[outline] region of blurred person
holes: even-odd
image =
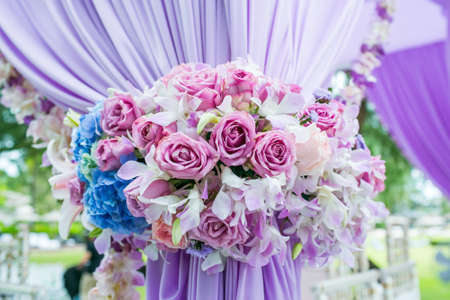
[[[95,287],[96,282],[92,274],[96,269],[99,265],[103,257],[103,256],[98,253],[95,247],[93,242],[87,238],[86,241],[86,252],[78,265],[70,267],[65,271],[64,276],[64,285],[68,293],[72,300],[88,300],[88,293],[91,288]]]

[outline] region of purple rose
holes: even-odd
[[[193,179],[198,180],[202,178],[213,169],[219,158],[217,152],[206,141],[201,138],[197,141],[180,132],[177,132],[163,138],[158,144],[154,157],[160,168],[175,178],[186,179]]]
[[[121,159],[134,152],[134,147],[131,142],[127,139],[123,137],[117,137],[113,138],[105,139],[99,141],[97,147],[95,151],[95,158],[96,156],[98,166],[101,171],[107,171],[117,169],[122,165]]]
[[[201,100],[201,102],[197,110],[202,111],[212,109],[221,104],[222,100],[220,93],[221,89],[221,81],[216,70],[205,64],[186,64],[175,67],[170,74],[164,77],[163,82],[167,83],[172,82],[174,87],[181,92],[197,98]]]
[[[138,148],[144,150],[148,152],[151,146],[157,144],[165,135],[164,128],[161,126],[150,121],[148,116],[142,116],[134,121],[132,127],[132,136],[135,143]]]
[[[104,132],[112,136],[117,136],[126,135],[128,130],[131,130],[133,122],[138,118],[145,113],[138,107],[137,107],[134,101],[130,95],[121,94],[117,94],[112,98],[105,100],[103,109],[101,115],[101,126]]]
[[[256,136],[256,143],[250,160],[255,172],[262,177],[269,176],[276,176],[291,169],[295,161],[295,140],[293,135],[281,130],[274,130],[266,132],[260,133]]]
[[[78,206],[82,205],[82,200],[85,189],[85,182],[81,181],[80,181],[78,177],[74,177],[68,182],[68,186],[70,194],[70,200],[73,205],[77,205]]]
[[[323,131],[327,132],[329,136],[333,136],[335,130],[333,130],[337,122],[339,117],[339,113],[332,108],[329,104],[316,103],[306,108],[302,116],[308,116],[311,120],[307,123],[316,123],[317,127]]]
[[[211,209],[205,209],[200,216],[200,225],[189,232],[189,238],[199,240],[214,248],[229,248],[235,245],[245,243],[249,237],[248,229],[239,221],[237,225],[230,227],[230,223],[234,217],[234,214],[223,220],[222,220],[213,213]]]
[[[170,186],[168,182],[164,180],[156,180],[151,183],[142,195],[140,193],[140,189],[143,183],[144,185],[143,178],[145,177],[139,177],[131,182],[123,191],[126,198],[126,203],[129,210],[132,215],[136,217],[145,217],[144,210],[150,206],[150,204],[146,204],[142,202],[138,199],[139,196],[142,196],[148,199],[151,199],[171,194],[170,193]]]
[[[235,166],[243,164],[251,155],[255,143],[254,139],[255,135],[255,123],[253,118],[246,112],[240,111],[238,112],[234,112],[224,117],[220,121],[215,127],[211,135],[210,142],[220,154],[220,160],[229,166]]]

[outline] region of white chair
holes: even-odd
[[[379,275],[378,271],[373,270],[369,271],[369,263],[364,251],[355,253],[355,265],[352,269],[339,260],[336,260],[327,267],[327,279],[316,283],[312,287],[312,299],[319,300],[379,300],[383,299],[383,290],[378,281]]]
[[[378,283],[379,271],[373,270],[364,272],[351,274],[335,278],[320,282],[312,288],[313,299],[318,300],[383,300],[383,287]]]
[[[384,298],[387,300],[420,300],[420,292],[418,278],[414,262],[410,261],[409,256],[409,239],[408,235],[409,219],[404,217],[397,216],[393,216],[386,219],[386,243],[387,249],[388,267],[380,270],[380,280],[383,285],[385,293]]]
[[[384,300],[420,300],[420,292],[418,279],[414,262],[408,261],[408,262],[397,264],[387,268],[381,270],[380,273],[381,282],[384,288]]]
[[[410,223],[408,218],[399,216],[391,216],[386,219],[386,239],[387,255],[388,265],[392,265],[409,261],[409,242],[408,233],[409,223]]]
[[[7,242],[0,243],[0,299],[36,299],[39,291],[37,287],[27,285],[26,282],[28,275],[28,259],[29,255],[28,234],[28,228],[25,224],[21,224],[18,238]]]

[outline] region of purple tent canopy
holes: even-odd
[[[450,200],[450,98],[448,72],[445,62],[446,45],[444,41],[425,46],[393,53],[384,58],[382,67],[376,70],[377,83],[369,92],[368,99],[376,104],[376,109],[382,121],[388,128],[392,136],[411,163],[422,170],[446,195]]]

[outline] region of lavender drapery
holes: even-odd
[[[213,65],[249,55],[269,75],[291,82],[300,83],[306,93],[321,85],[343,53],[343,46],[351,39],[365,2],[352,0],[276,1],[269,0],[167,1],[160,0],[134,1],[86,1],[52,0],[44,1],[0,0],[0,49],[11,63],[42,93],[58,104],[84,111],[95,102],[105,97],[107,88],[112,87],[128,90],[131,86],[143,88],[178,64],[184,62],[205,62]],[[289,261],[282,267],[276,257],[264,268],[254,268],[231,260],[227,265],[225,272],[210,276],[201,271],[199,260],[180,253],[168,254],[166,261],[148,262],[148,299],[299,299],[300,269],[297,262]]]
[[[225,62],[233,58],[250,56],[268,74],[287,81],[301,83],[307,92],[320,85],[342,53],[343,47],[351,37],[364,6],[364,1],[344,0],[286,1],[259,0],[235,1],[229,0],[207,1],[196,0],[188,1],[144,1],[90,1],[50,0],[46,1],[0,0],[0,48],[10,62],[44,94],[56,102],[83,111],[95,101],[104,97],[108,87],[124,89],[129,88],[128,82],[139,89],[145,87],[176,65],[183,62],[205,62],[214,65]]]
[[[450,97],[448,81],[449,74],[446,67],[445,58],[446,47],[445,42],[441,42],[421,47],[398,52],[386,56],[381,67],[374,72],[378,82],[368,93],[369,100],[375,103],[377,111],[382,121],[388,128],[392,136],[411,163],[423,171],[450,200]]]

